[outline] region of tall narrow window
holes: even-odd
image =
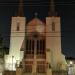
[[[31,40],[29,40],[29,49],[31,52]]]
[[[26,42],[26,54],[33,54],[34,52],[34,40],[30,39],[27,39]]]
[[[28,50],[28,43],[29,43],[27,39],[26,41],[26,50]]]
[[[44,54],[45,50],[45,40],[37,40],[37,54]]]
[[[26,40],[26,54],[30,54],[29,46],[30,44],[30,40]]]
[[[55,24],[56,23],[52,22],[52,31],[55,31]]]
[[[42,47],[43,53],[44,55],[46,48],[46,44],[45,40],[42,40],[43,46],[42,44],[43,49]]]
[[[39,53],[40,49],[39,45],[40,46],[39,44],[39,40],[37,40],[37,55]]]
[[[32,40],[32,54],[34,54],[34,40]]]
[[[20,29],[20,23],[18,21],[17,25],[17,29],[15,30],[19,31]]]

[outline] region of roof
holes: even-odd
[[[33,18],[30,22],[29,21],[27,25],[45,25],[45,23],[41,21],[41,20],[37,18]]]

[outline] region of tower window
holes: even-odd
[[[17,29],[15,30],[19,31],[20,29],[20,23],[18,21],[17,25]]]
[[[52,31],[55,31],[55,24],[56,23],[52,22]]]

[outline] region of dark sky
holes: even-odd
[[[56,2],[55,1],[56,6],[56,10],[58,14],[58,16],[59,14],[61,18],[61,22],[62,38],[62,51],[65,55],[71,57],[69,56],[74,57],[75,57],[75,1],[73,0],[55,0]],[[11,20],[11,16],[13,16],[17,15],[18,2],[20,1],[16,0],[0,0],[0,32],[2,35],[4,39],[4,44],[7,45],[8,45],[9,39],[10,30]],[[48,16],[49,4],[49,0],[24,0],[24,13],[27,18],[27,20],[33,19],[31,18],[34,17],[34,13],[37,12],[38,12],[38,17],[43,20],[45,20],[45,17]]]

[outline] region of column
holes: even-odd
[[[51,59],[50,50],[48,50],[50,49],[46,50],[46,57],[47,69],[47,75],[52,75],[52,71],[51,64]]]

